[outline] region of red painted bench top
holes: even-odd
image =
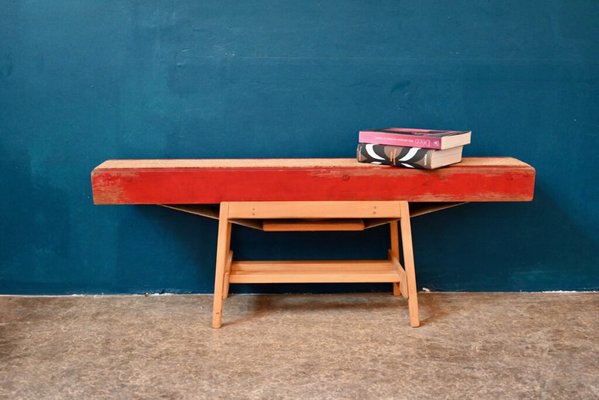
[[[406,200],[412,202],[478,202],[501,201],[529,201],[533,198],[535,174],[534,168],[524,162],[508,157],[477,157],[464,159],[461,163],[432,171],[374,165],[359,163],[354,159],[205,159],[109,160],[96,167],[91,174],[94,204],[210,204],[225,201],[365,201]]]

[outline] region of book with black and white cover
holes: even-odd
[[[357,149],[357,161],[364,163],[399,166],[411,168],[428,169],[435,169],[462,161],[462,152],[463,146],[455,147],[444,150],[435,150],[423,148],[393,146],[363,143],[359,143]]]

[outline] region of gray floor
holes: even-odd
[[[233,296],[225,302],[223,329],[210,329],[211,296],[21,297],[0,297],[0,398],[80,398],[333,399],[551,398],[566,399],[599,398],[599,294],[420,294],[422,327],[415,329],[409,327],[405,300],[386,294],[256,296]]]

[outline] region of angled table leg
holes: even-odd
[[[390,237],[391,247],[389,251],[389,256],[390,260],[395,266],[400,275],[400,282],[393,282],[393,296],[401,296],[407,299],[408,297],[407,281],[405,271],[400,263],[399,246],[399,240],[398,223],[396,220],[389,223],[390,229]]]
[[[229,298],[228,297],[230,284],[230,277],[231,267],[233,259],[233,252],[229,251],[225,267],[224,279],[223,288],[223,299]],[[232,224],[229,230],[229,238],[227,248],[230,248],[230,239],[232,228]]]
[[[409,213],[409,207],[408,202],[401,202],[401,211],[402,217],[400,222],[401,226],[402,245],[407,283],[408,297],[408,303],[410,322],[412,327],[418,327],[420,324],[418,306],[414,259],[412,243],[411,227]]]
[[[399,261],[399,244],[398,229],[398,225],[397,221],[393,221],[389,223],[390,229],[390,256],[395,258]],[[401,292],[400,283],[395,281],[392,285],[393,285],[393,296],[400,296]]]
[[[214,290],[213,314],[212,325],[213,328],[220,328],[222,324],[223,293],[225,282],[225,271],[227,267],[227,259],[229,255],[230,238],[232,225],[229,221],[228,215],[229,203],[223,202],[220,207],[217,250],[216,259],[215,285]]]

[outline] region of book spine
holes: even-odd
[[[357,158],[358,162],[386,165],[401,166],[410,168],[427,169],[431,169],[430,158],[430,153],[434,151],[429,149],[404,147],[389,146],[367,143],[359,143],[357,149]]]
[[[449,134],[460,133],[464,133],[464,131],[439,130],[426,129],[414,128],[385,128],[380,130],[383,131],[400,132],[398,133],[404,132],[409,134],[418,133],[444,133]]]
[[[368,131],[359,131],[359,142],[364,143],[395,146],[435,149],[441,149],[442,144],[440,138],[430,138],[419,136],[409,135],[397,133],[391,133]]]

